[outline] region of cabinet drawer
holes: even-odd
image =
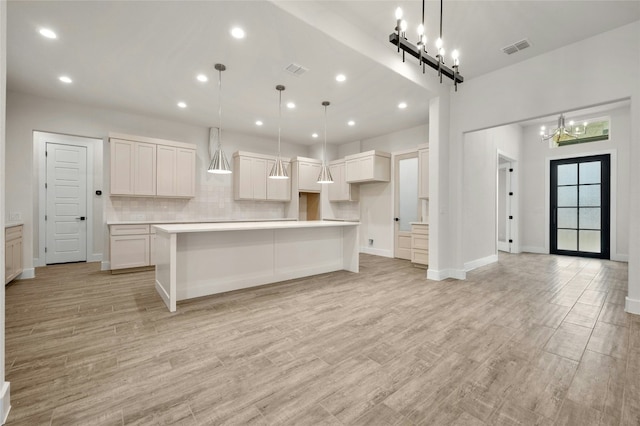
[[[428,229],[428,225],[424,224],[413,224],[412,227],[412,231],[410,231],[414,234],[423,234],[428,235],[429,231]]]
[[[414,249],[414,250],[411,251],[411,262],[419,264],[428,265],[429,259],[428,251]]]
[[[417,249],[428,250],[428,237],[427,235],[419,234],[412,234],[411,239],[411,248],[413,249]]]
[[[114,236],[117,235],[132,235],[149,234],[150,228],[148,224],[130,225],[110,225],[110,235]]]
[[[11,241],[17,239],[22,238],[22,225],[18,225],[20,226],[16,226],[10,227],[5,229],[5,241]]]

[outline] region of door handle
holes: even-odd
[[[400,220],[398,219],[400,218],[396,217],[395,216],[394,221],[398,222]]]
[[[77,217],[74,219],[80,219],[78,220],[84,221],[86,219],[85,216],[80,216],[82,217]]]

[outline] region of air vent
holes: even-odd
[[[292,63],[285,67],[285,70],[292,74],[296,76],[300,76],[307,72],[309,69],[297,64],[293,63]]]
[[[530,47],[530,43],[527,39],[523,39],[511,45],[506,46],[502,48],[502,51],[507,54],[510,55],[519,51],[527,48]]]

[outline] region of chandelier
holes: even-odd
[[[545,125],[541,126],[540,132],[541,140],[546,141],[552,139],[557,144],[563,141],[568,140],[576,139],[585,134],[588,124],[589,123],[585,121],[582,126],[578,125],[575,125],[574,121],[570,121],[568,128],[565,124],[565,118],[563,114],[558,117],[557,128],[548,133]]]
[[[412,56],[418,59],[424,74],[427,65],[437,71],[441,84],[443,75],[453,80],[456,92],[458,83],[464,82],[464,78],[459,73],[459,53],[456,49],[452,51],[452,68],[445,66],[445,53],[444,44],[442,36],[442,6],[443,0],[440,0],[440,27],[439,38],[435,41],[436,53],[435,58],[429,55],[426,48],[427,38],[425,34],[424,20],[425,10],[425,0],[422,0],[422,21],[417,30],[418,39],[415,46],[406,38],[407,22],[402,19],[403,14],[402,9],[398,7],[395,12],[396,22],[395,32],[389,35],[389,41],[398,47],[398,52],[402,51],[403,63],[405,60],[405,53],[409,53]]]

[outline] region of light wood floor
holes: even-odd
[[[35,280],[16,282],[6,288],[6,368],[13,403],[8,425],[286,424],[298,425],[343,424],[372,425],[482,425],[487,424],[640,425],[640,318],[623,312],[628,277],[625,263],[525,254],[500,256],[500,262],[469,273],[467,281],[425,281],[424,272],[405,261],[361,255],[361,274],[339,272],[179,303],[177,313],[170,314],[153,288],[153,272],[116,275],[98,271],[98,264],[61,265],[37,269]]]

